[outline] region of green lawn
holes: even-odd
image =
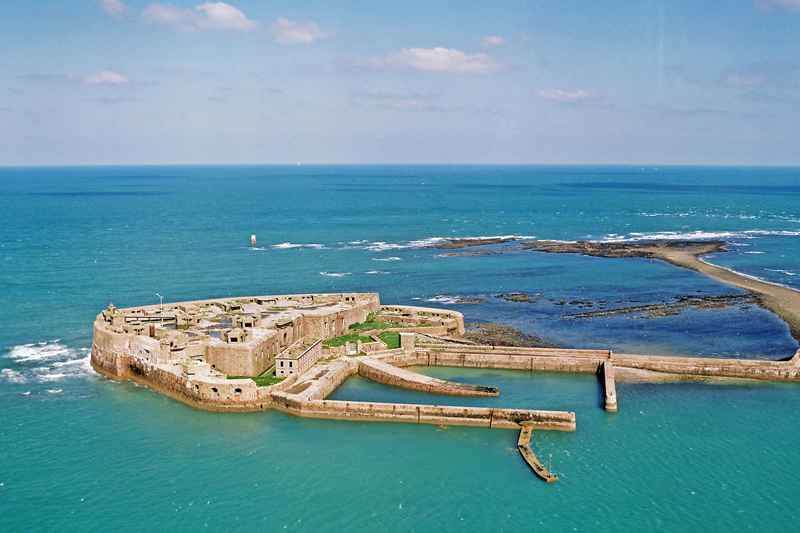
[[[378,335],[381,340],[387,344],[388,349],[400,348],[399,332],[386,331]]]
[[[363,344],[364,343],[375,342],[371,337],[360,336],[358,332],[355,332],[337,337],[327,340],[323,342],[323,346],[330,347],[337,347],[344,346],[346,342],[350,342],[352,344],[356,344],[357,340],[361,340]]]
[[[357,331],[382,330],[393,328],[402,327],[400,324],[388,321],[380,321],[374,320],[374,314],[370,314],[365,322],[350,325],[349,329]]]

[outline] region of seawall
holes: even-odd
[[[444,366],[470,368],[485,368],[540,371],[599,373],[605,361],[611,361],[615,367],[645,370],[667,374],[779,381],[800,381],[800,349],[791,359],[780,361],[673,357],[613,353],[609,351],[530,348],[516,348],[475,346],[440,349],[418,349],[410,354],[395,354],[380,358],[388,363],[399,367],[412,366]]]
[[[445,425],[456,425],[519,429],[522,423],[529,423],[533,428],[550,430],[573,431],[576,427],[575,413],[570,412],[450,406],[319,400],[301,400],[285,393],[275,393],[273,406],[282,411],[304,417],[372,421],[388,421]]]

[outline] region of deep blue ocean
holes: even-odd
[[[572,410],[577,416],[577,432],[536,432],[530,445],[561,479],[549,485],[536,478],[516,451],[516,430],[302,419],[278,412],[223,414],[196,410],[131,382],[115,383],[94,373],[88,363],[93,318],[111,302],[120,307],[196,299],[269,294],[356,291],[380,292],[382,302],[450,308],[464,313],[465,321],[503,323],[563,347],[610,349],[622,353],[781,359],[800,349],[782,320],[750,303],[718,309],[687,309],[676,315],[644,319],[635,314],[582,318],[569,316],[590,309],[676,302],[676,297],[738,295],[744,292],[691,271],[644,259],[610,259],[532,252],[513,242],[449,251],[429,247],[443,239],[505,236],[526,239],[723,239],[731,251],[705,257],[708,262],[800,290],[800,168],[588,166],[142,166],[126,167],[0,168],[0,531],[352,531],[797,531],[800,513],[795,501],[800,477],[800,384],[744,383],[617,384],[619,412],[603,412],[600,383],[594,375],[432,368],[415,369],[436,377],[500,387],[499,398],[462,398],[418,393],[351,378],[330,397],[340,399]],[[536,295],[528,303],[500,297],[515,292]],[[443,258],[444,252],[501,252]]]

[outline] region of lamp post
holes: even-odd
[[[159,294],[157,292],[157,295],[160,299],[160,306],[161,310],[160,313],[161,323],[160,325],[163,330],[163,297]]]

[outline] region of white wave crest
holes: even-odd
[[[402,259],[398,257],[386,257],[384,258],[372,258],[373,261],[398,261]]]
[[[418,297],[412,299],[417,300],[421,300],[427,302],[433,303],[448,304],[454,304],[462,297],[457,296],[438,295],[430,298]]]
[[[16,346],[10,351],[8,357],[18,365],[15,369],[4,369],[0,377],[4,380],[21,383],[30,381],[51,382],[77,376],[85,376],[91,373],[90,352],[89,348],[68,348],[55,340]],[[35,363],[40,366],[31,367],[31,363]]]
[[[364,273],[367,274],[374,275],[379,274],[391,274],[391,272],[378,270],[374,270],[372,271],[368,271]]]
[[[27,344],[14,347],[9,354],[9,357],[18,361],[28,361],[45,360],[59,358],[69,353],[69,349],[58,343],[58,340]]]
[[[365,249],[371,251],[385,251],[407,249],[414,249],[427,248],[443,242],[455,240],[486,240],[486,241],[498,239],[509,240],[527,240],[536,239],[536,236],[518,235],[495,235],[493,236],[479,236],[457,237],[433,237],[410,241],[406,243],[390,243],[378,241],[364,246]]]
[[[317,243],[309,243],[305,244],[286,242],[283,243],[272,245],[272,248],[279,249],[307,248],[314,249],[327,249],[329,248],[325,245]],[[263,247],[259,249],[264,249]]]
[[[374,242],[363,247],[369,251],[379,251],[377,252],[412,248],[408,245],[398,244],[392,244],[384,242]]]
[[[23,383],[25,380],[22,373],[7,368],[0,371],[0,380],[9,382],[14,383]]]
[[[353,273],[347,272],[319,272],[320,275],[335,277],[340,277],[350,275]]]
[[[781,269],[770,269],[768,268],[764,270],[775,272],[785,274],[790,276],[794,276],[798,275],[797,273],[789,270]]]
[[[754,230],[732,231],[706,231],[699,230],[687,232],[675,232],[631,233],[628,238],[615,234],[609,234],[601,241],[612,242],[622,240],[628,240],[632,241],[643,240],[720,240],[743,239],[751,239],[764,236],[800,236],[800,231],[778,230]]]

